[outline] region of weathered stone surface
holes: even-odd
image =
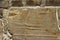
[[[40,37],[32,36],[28,36],[27,35],[26,40],[57,40],[56,37],[50,36],[38,36]]]
[[[12,0],[12,6],[16,6],[14,7],[18,6],[16,7],[27,6],[60,6],[60,0]]]
[[[41,38],[41,40],[44,40],[45,39],[45,40],[56,40],[58,34],[57,32],[58,32],[57,23],[56,23],[56,14],[55,14],[55,9],[54,8],[36,8],[36,9],[32,9],[32,8],[13,8],[10,10],[10,14],[9,14],[9,29],[13,33],[13,35],[24,35],[26,39],[26,40],[37,40],[38,39],[39,40]],[[17,37],[16,40],[21,40],[16,36]],[[43,36],[43,37],[39,37],[39,36]],[[44,35],[46,35],[45,38]],[[33,36],[35,36],[33,37]],[[49,36],[47,37],[47,36]],[[29,37],[28,36],[29,36]],[[31,36],[31,37],[30,36]],[[15,38],[14,38],[15,39]],[[49,39],[48,39],[49,38]],[[24,40],[24,39],[23,40]]]
[[[60,6],[60,0],[47,0],[46,3],[47,6]]]
[[[17,7],[22,6],[23,6],[22,1],[20,0],[18,1],[12,1],[12,6],[19,6]]]
[[[41,5],[41,1],[43,0],[13,0],[12,2],[12,6],[19,6],[17,7],[26,6],[40,6]]]
[[[8,12],[9,11],[9,18],[8,21],[9,21],[8,28],[10,33],[13,34],[13,40],[60,40],[60,31],[58,29],[60,28],[57,27],[57,19],[56,19],[56,9],[53,8],[35,8],[33,9],[33,8],[12,8],[10,11],[9,10],[5,10],[7,14]],[[47,0],[46,2],[45,0],[42,1],[42,0],[14,0],[12,1],[12,6],[14,6],[14,7],[22,7],[22,6],[60,6],[60,0]],[[8,1],[2,1],[0,0],[0,8],[8,8],[10,5]],[[3,37],[2,36],[3,33],[2,33],[2,25],[0,20],[0,40],[2,40]],[[8,14],[6,15],[4,11],[0,9],[0,15],[4,16],[4,17],[7,17]],[[59,20],[58,21],[59,21],[59,23],[58,23],[60,27],[60,8],[58,9],[58,18]],[[4,25],[6,25],[6,20],[4,20]],[[6,26],[4,26],[4,30],[6,31]],[[2,11],[3,11],[4,15],[2,14]],[[0,19],[3,17],[0,17]],[[44,3],[46,3],[44,4]],[[43,1],[44,1],[44,2]]]
[[[13,40],[25,40],[25,36],[23,35],[14,35]]]
[[[41,5],[41,1],[43,0],[27,0],[26,4],[29,6],[40,6]]]
[[[60,7],[58,10],[58,23],[60,27]]]
[[[0,40],[2,40],[3,36],[2,38],[2,33],[0,33]]]
[[[3,10],[4,9],[0,8],[0,20],[3,16]]]
[[[9,6],[9,2],[7,1],[3,1],[1,2],[0,3],[0,8],[8,8]]]
[[[0,40],[2,40],[3,35],[2,37],[3,34],[2,33],[2,28],[1,19],[0,21]]]

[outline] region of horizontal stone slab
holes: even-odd
[[[39,40],[41,38],[41,40],[43,40],[43,38],[46,40],[48,39],[48,40],[55,40],[56,39],[51,37],[51,38],[49,37],[49,39],[48,39],[48,37],[46,37],[46,39],[45,39],[45,37],[42,38],[38,36],[43,36],[43,35],[46,35],[47,36],[47,35],[50,36],[51,35],[51,36],[54,36],[57,37],[59,35],[60,32],[58,32],[57,21],[56,21],[56,14],[55,14],[56,12],[55,8],[35,8],[34,10],[33,8],[18,8],[16,7],[16,8],[11,8],[9,12],[9,19],[8,20],[9,20],[9,29],[13,33],[13,35],[23,35],[26,36],[26,38],[27,40],[29,39],[29,40],[31,39],[31,40],[35,40],[35,38],[36,38],[36,40],[38,39]],[[17,38],[13,38],[17,40],[21,40],[19,39],[19,36],[18,37],[16,36]],[[30,36],[34,36],[34,37],[30,37]],[[27,36],[29,36],[28,38]],[[35,37],[36,35],[37,37]],[[22,40],[24,40],[23,38]],[[13,37],[14,37],[14,36]]]

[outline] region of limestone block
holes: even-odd
[[[57,22],[56,22],[56,14],[55,14],[55,9],[54,8],[36,8],[36,9],[32,9],[32,8],[13,8],[10,10],[10,12],[9,12],[9,29],[13,33],[13,35],[25,35],[26,38],[28,38],[26,40],[30,40],[31,39],[31,40],[35,40],[36,39],[37,40],[38,39],[39,40],[40,39],[40,37],[35,37],[35,36],[43,36],[43,35],[49,36],[49,40],[55,40],[55,38],[54,37],[57,37],[58,34],[57,32],[58,32]],[[45,40],[48,40],[48,37],[46,37],[46,39],[45,39],[45,37],[41,38],[41,40],[44,40],[45,39]],[[53,38],[52,37],[50,38],[50,36],[54,36]],[[27,37],[27,36],[32,36],[32,37]],[[16,40],[20,40],[18,38]],[[33,37],[34,36],[34,37]],[[44,38],[44,39],[43,38]]]

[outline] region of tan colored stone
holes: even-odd
[[[55,9],[53,8],[38,8],[34,9],[26,8],[18,8],[20,9],[16,8],[15,11],[13,7],[13,11],[11,8],[12,11],[10,11],[10,14],[17,14],[15,15],[9,15],[9,30],[15,35],[25,35],[25,37],[26,35],[27,40],[30,39],[28,40],[32,39],[30,40],[35,40],[35,38],[36,38],[36,40],[41,38],[39,37],[37,37],[37,38],[34,36],[42,36],[44,35],[49,36],[55,36],[56,37],[58,30],[56,20]],[[55,40],[55,38],[54,37],[52,38],[49,37],[49,40]],[[27,37],[28,36],[30,35],[35,37]],[[45,39],[45,37],[44,37],[40,40],[43,40]],[[48,37],[46,37],[46,39],[47,40]],[[19,40],[19,39],[18,38],[18,40]],[[43,39],[43,38],[44,38],[44,39]]]
[[[25,40],[25,36],[23,35],[14,35],[13,40]]]
[[[50,36],[38,36],[40,37],[32,36],[28,36],[27,35],[26,40],[57,40],[56,37]]]

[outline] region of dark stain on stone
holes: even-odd
[[[48,0],[50,1],[46,1],[46,5],[49,6],[60,6],[60,0]]]
[[[12,1],[12,6],[19,6],[17,7],[23,6],[22,2],[20,1]]]
[[[4,10],[0,9],[0,18],[4,17],[3,16],[3,11]]]
[[[52,33],[55,35],[56,35],[56,32]]]
[[[18,14],[12,13],[10,13],[9,16],[14,16]]]
[[[55,32],[53,32],[47,29],[45,29],[45,31],[54,35],[58,34]]]
[[[34,6],[34,2],[32,0],[28,0],[30,1],[27,1],[27,5],[32,6]]]
[[[58,18],[60,19],[60,15]]]

